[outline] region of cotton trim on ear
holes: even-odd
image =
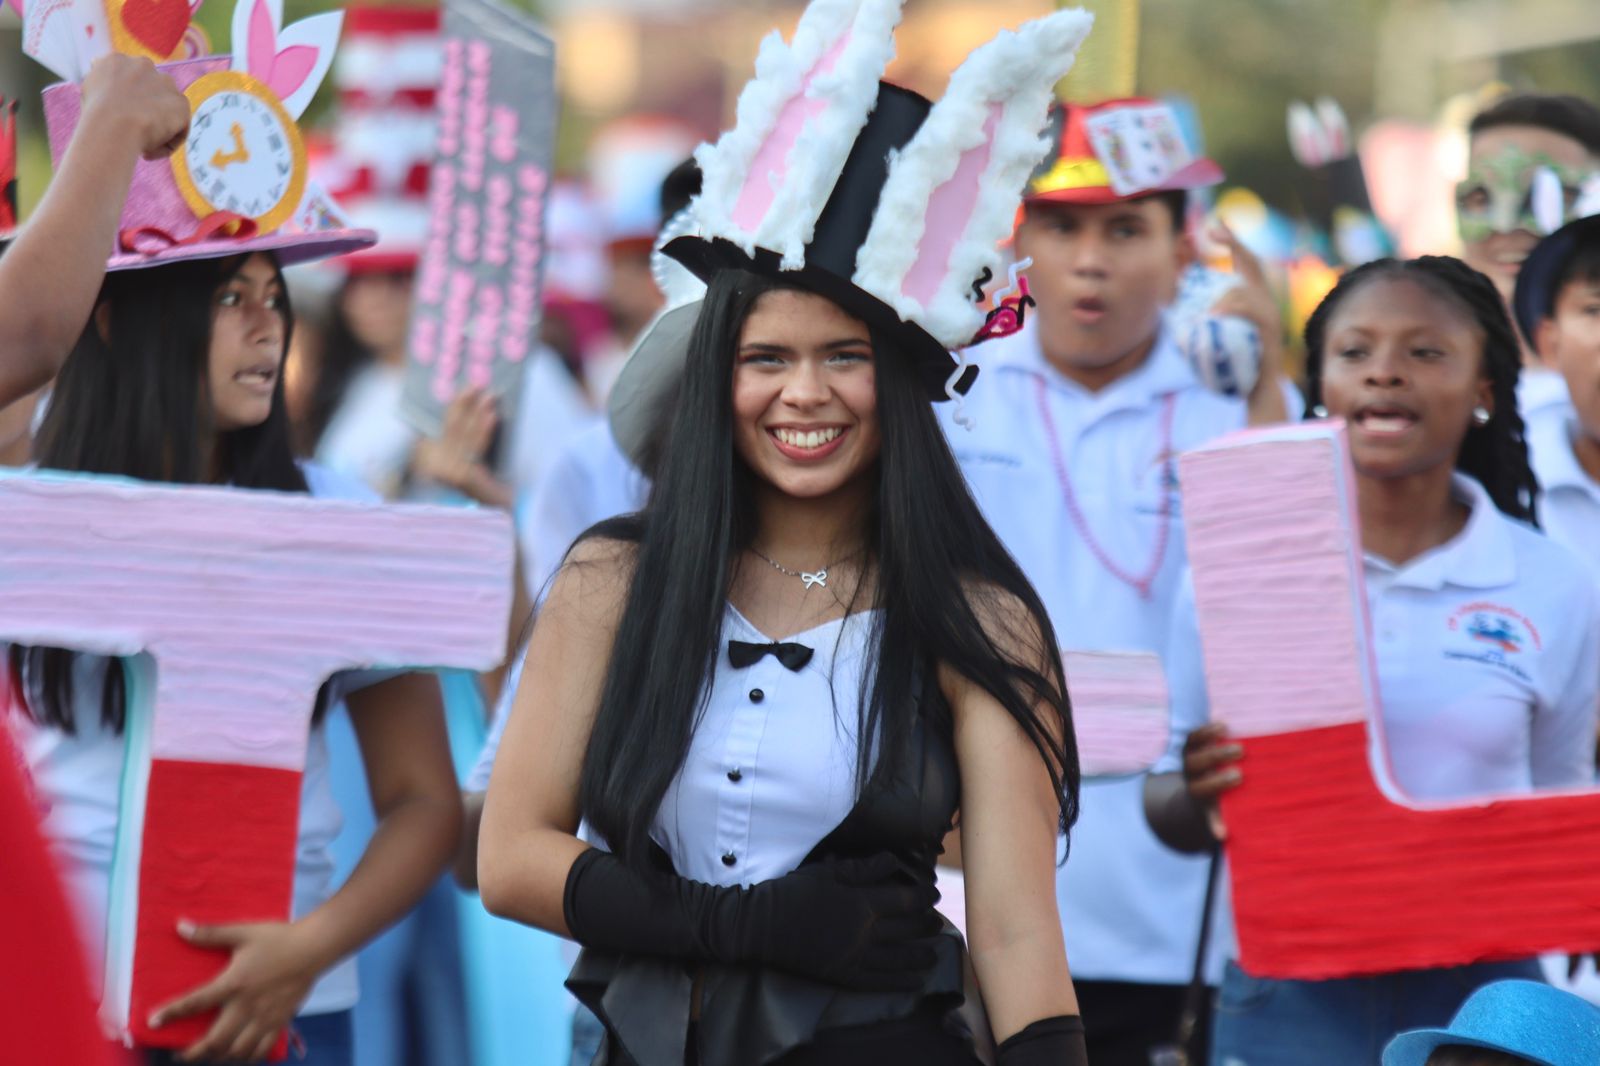
[[[700,236],[727,239],[753,255],[758,246],[781,253],[783,269],[799,269],[821,213],[877,97],[877,83],[894,52],[893,33],[904,0],[813,0],[801,19],[789,45],[775,32],[763,42],[756,63],[756,74],[739,96],[735,126],[715,143],[702,145],[694,154],[703,174],[703,190],[692,206]]]
[[[1071,68],[1076,52],[1094,22],[1092,16],[1080,10],[1064,10],[1025,24],[1017,32],[1005,31],[973,53],[952,76],[946,92],[911,141],[894,156],[869,234],[858,254],[853,283],[895,309],[903,319],[914,322],[945,346],[956,349],[970,343],[986,317],[971,296],[972,283],[987,269],[992,277],[1001,267],[1000,243],[1010,232],[1026,180],[1050,149],[1042,135],[1055,83]],[[939,280],[931,287],[913,279],[932,269]],[[960,205],[955,218],[949,214],[950,204]],[[918,261],[929,254],[936,258],[931,264]]]

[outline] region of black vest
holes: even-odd
[[[780,971],[742,966],[709,965],[697,968],[701,978],[701,1009],[695,1030],[699,1066],[762,1066],[807,1043],[821,1030],[895,1020],[923,1011],[951,1013],[963,1002],[964,944],[958,931],[947,922],[936,946],[938,958],[919,991],[908,993],[870,993],[847,990]],[[890,851],[932,882],[935,862],[961,800],[949,712],[935,684],[922,685],[921,712],[894,774],[875,773],[847,818],[814,847],[801,865],[832,858],[860,858]],[[609,1036],[595,1066],[681,1066],[685,1061],[695,969],[665,958],[617,954],[584,948],[565,985],[605,1023]]]

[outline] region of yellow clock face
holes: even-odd
[[[259,234],[273,231],[292,215],[302,199],[306,181],[306,153],[297,125],[271,90],[252,76],[235,70],[201,76],[185,90],[191,105],[191,127],[183,149],[173,154],[172,165],[177,186],[191,209],[202,218],[216,211],[226,211],[255,220]]]

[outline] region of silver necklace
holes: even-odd
[[[807,591],[814,585],[827,588],[828,571],[825,567],[813,572],[796,571],[789,569],[759,550],[751,548],[752,551],[778,571],[787,576],[801,578]]]

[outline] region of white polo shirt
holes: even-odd
[[[1064,649],[1164,651],[1185,557],[1175,455],[1245,425],[1246,406],[1201,387],[1170,339],[1163,334],[1142,367],[1093,394],[1047,365],[1030,328],[974,350],[981,373],[964,407],[976,424],[970,432],[954,424],[954,404],[940,405],[949,440],[983,513],[1039,592]],[[1192,974],[1205,888],[1206,859],[1177,853],[1156,840],[1142,813],[1142,777],[1085,781],[1068,863],[1058,875],[1058,897],[1071,969],[1079,979],[1164,984],[1187,984]],[[1148,596],[1129,582],[1145,582]]]
[[[1600,712],[1600,593],[1571,552],[1538,532],[1501,514],[1478,483],[1459,474],[1455,480],[1456,497],[1473,508],[1467,524],[1455,538],[1399,567],[1369,554],[1364,568],[1381,707],[1380,729],[1373,731],[1374,766],[1386,757],[1394,785],[1411,798],[1437,800],[1590,784]],[[1174,688],[1172,749],[1157,771],[1177,771],[1183,737],[1209,719],[1191,584],[1186,581],[1174,622],[1168,673],[1181,679]],[[1221,939],[1232,941],[1230,922]]]
[[[1575,412],[1569,405],[1530,424],[1528,435],[1531,463],[1543,490],[1537,507],[1541,526],[1551,538],[1571,548],[1600,582],[1600,485],[1579,464],[1573,445],[1580,430]]]

